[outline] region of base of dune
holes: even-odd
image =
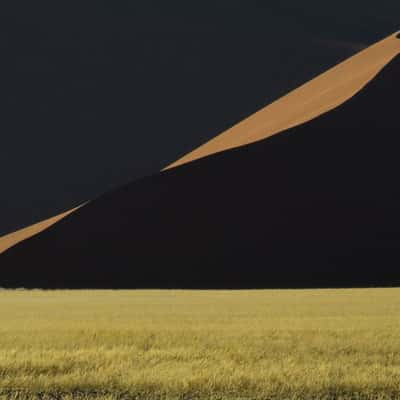
[[[400,289],[338,289],[332,290],[190,291],[139,290],[133,291],[0,291],[0,399],[255,399],[394,399],[400,397]]]

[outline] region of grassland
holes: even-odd
[[[400,398],[400,289],[359,289],[355,290],[183,291],[0,291],[0,399],[264,399],[393,399]]]

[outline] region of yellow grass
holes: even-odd
[[[351,290],[191,291],[0,291],[0,399],[229,399],[379,399],[400,398],[400,289],[359,289]]]

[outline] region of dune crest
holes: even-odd
[[[400,33],[396,33],[371,46],[298,88],[252,115],[171,164],[164,169],[172,168],[218,152],[252,143],[264,139],[282,131],[306,122],[338,106],[353,96],[378,74],[380,70],[400,52],[400,43],[397,39]]]
[[[70,214],[77,210],[80,206],[72,209],[35,224],[11,233],[1,237],[0,240],[0,254],[16,244],[43,231],[56,223]]]
[[[216,153],[262,140],[275,134],[306,122],[337,107],[356,94],[382,70],[400,51],[399,33],[395,33],[387,38],[371,46],[307,83],[266,107],[164,168],[167,170]],[[0,254],[15,245],[47,229],[75,211],[80,206],[4,236],[0,238]]]

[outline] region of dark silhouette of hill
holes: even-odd
[[[216,154],[140,180],[102,196],[42,233],[15,246],[0,256],[0,286],[11,287],[179,287],[336,287],[400,285],[400,190],[398,185],[400,132],[398,110],[398,94],[400,90],[400,59],[399,55],[359,93],[341,106],[309,122],[262,141]]]

